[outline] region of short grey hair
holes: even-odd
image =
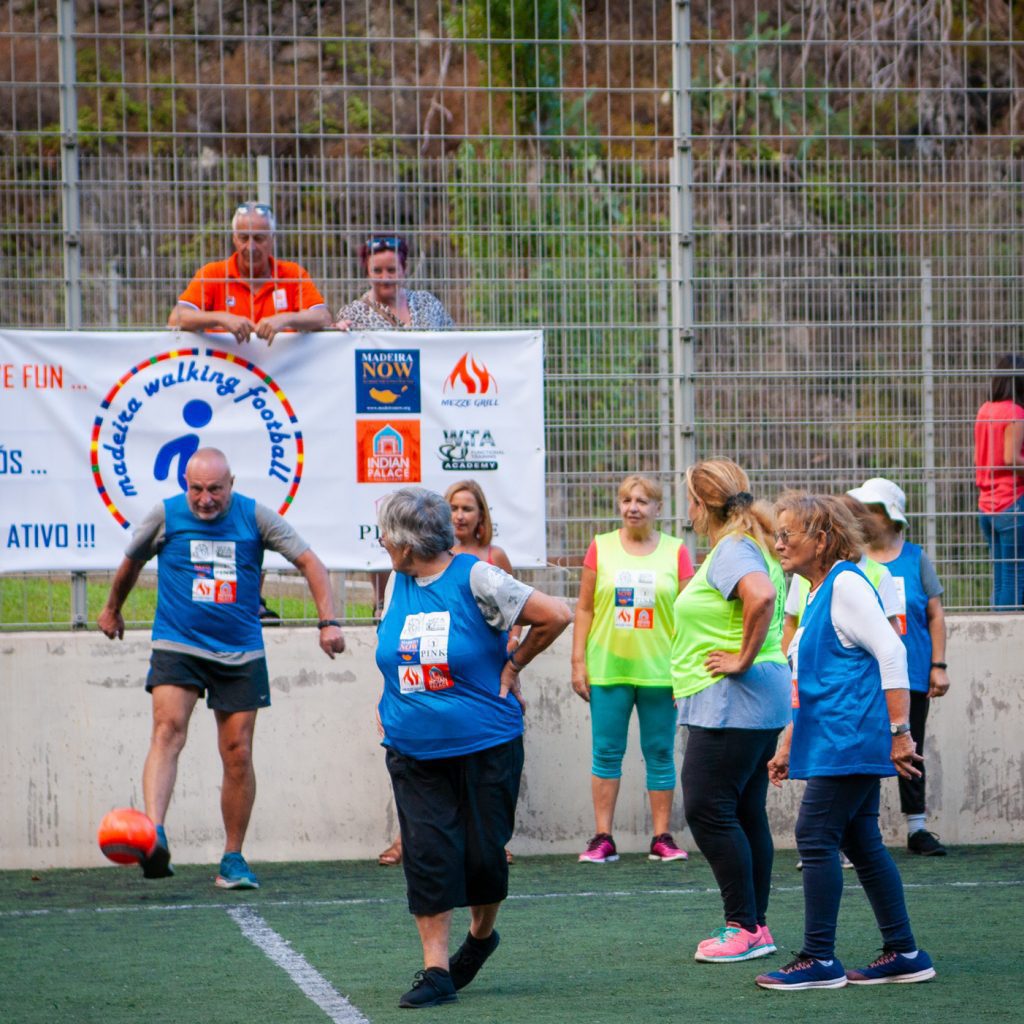
[[[410,547],[415,556],[423,560],[431,559],[454,546],[455,540],[451,519],[451,507],[442,495],[422,487],[407,487],[394,492],[383,499],[378,510],[378,523],[382,536],[386,536],[391,544],[401,547]]]
[[[276,232],[276,219],[270,206],[256,201],[247,201],[242,203],[236,208],[231,221],[232,232],[237,231],[237,222],[240,217],[254,215],[262,217],[266,220],[271,234]]]

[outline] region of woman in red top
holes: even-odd
[[[976,481],[979,491],[979,520],[982,532],[991,550],[994,566],[993,606],[999,608],[1024,607],[1024,356],[1009,353],[999,360],[992,383],[991,396],[980,408],[975,423],[975,455]]]

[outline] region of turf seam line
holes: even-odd
[[[55,914],[110,914],[152,912],[175,912],[208,910],[221,911],[228,909],[221,903],[192,903],[188,904],[156,904],[141,906],[65,907],[0,911],[0,919],[37,917]],[[717,887],[704,888],[624,890],[510,894],[505,902],[578,898],[615,897],[623,898],[662,895],[680,896],[719,895]],[[266,907],[338,907],[368,905],[406,905],[405,897],[353,897],[328,900],[261,900],[260,905]],[[904,882],[903,889],[908,890],[1018,887],[1024,885],[1024,880],[1007,879],[989,882],[965,881],[910,883]],[[802,886],[772,886],[772,894],[802,893]],[[859,888],[857,882],[845,886],[852,889]]]
[[[244,936],[267,956],[272,962],[285,971],[305,996],[323,1011],[334,1024],[369,1024],[369,1020],[344,996],[337,991],[300,953],[296,952],[284,938],[270,927],[254,909],[247,907],[232,907],[225,911],[236,923]]]

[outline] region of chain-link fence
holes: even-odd
[[[991,566],[975,520],[971,424],[999,354],[1020,348],[1024,249],[1021,147],[1024,142],[1024,6],[999,0],[789,0],[686,3],[682,0],[395,0],[322,2],[23,0],[4,5],[0,46],[6,80],[0,92],[0,302],[10,327],[153,327],[161,324],[198,264],[228,255],[230,213],[245,198],[272,202],[278,221],[277,253],[305,264],[335,309],[366,289],[354,253],[370,232],[400,232],[412,241],[412,280],[439,295],[459,325],[545,327],[548,472],[549,585],[574,593],[574,573],[591,535],[614,521],[614,483],[628,471],[649,470],[670,483],[669,529],[686,528],[678,481],[693,456],[727,453],[750,469],[757,492],[770,497],[785,485],[844,490],[875,474],[893,477],[908,491],[912,537],[927,546],[947,587],[947,608],[987,606]],[[24,582],[7,578],[0,623],[28,622]],[[49,579],[48,617],[61,620]]]

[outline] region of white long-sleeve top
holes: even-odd
[[[847,648],[859,647],[871,653],[879,664],[883,689],[909,689],[906,649],[886,617],[879,603],[877,594],[868,580],[854,572],[841,572],[835,580],[832,587],[831,620],[840,643]],[[816,599],[816,587],[808,596],[808,606]]]

